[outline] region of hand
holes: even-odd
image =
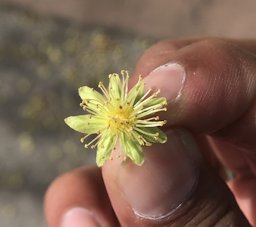
[[[212,39],[199,39],[195,40],[163,41],[148,49],[139,61],[135,71],[133,81],[137,80],[136,75],[143,75],[147,88],[156,87],[161,89],[161,95],[168,99],[168,111],[161,117],[168,120],[166,131],[168,135],[168,143],[161,145],[156,144],[145,149],[145,162],[142,167],[138,167],[128,161],[124,162],[117,158],[106,163],[102,169],[95,167],[83,167],[65,174],[56,179],[48,189],[45,199],[45,211],[47,220],[50,227],[111,226],[147,227],[156,226],[243,226],[256,225],[256,82],[256,41],[247,41]],[[234,178],[225,183],[219,175],[219,163],[234,174]]]

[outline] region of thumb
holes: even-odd
[[[120,159],[115,159],[106,163],[103,167],[103,176],[105,183],[111,202],[121,226],[148,226],[213,226],[217,224],[220,226],[249,226],[245,218],[239,209],[231,193],[223,182],[203,163],[196,145],[191,135],[186,131],[179,129],[175,129],[167,132],[168,140],[166,144],[160,145],[156,144],[150,147],[145,148],[145,161],[143,166],[139,167],[130,162],[121,162]]]

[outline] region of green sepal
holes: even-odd
[[[141,166],[144,162],[144,156],[142,147],[138,142],[131,139],[124,133],[122,133],[121,136],[121,145],[122,149],[126,156],[130,158],[136,165]]]
[[[94,89],[87,86],[83,86],[78,89],[79,96],[80,96],[82,100],[94,100],[99,102],[100,103],[104,103],[105,101],[105,99],[103,95],[102,95]]]

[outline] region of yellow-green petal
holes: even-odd
[[[122,149],[126,156],[130,158],[135,164],[140,166],[143,164],[144,160],[144,156],[143,152],[142,147],[138,142],[133,140],[124,133],[121,136],[120,140]]]
[[[116,144],[117,140],[117,136],[109,133],[108,129],[107,131],[103,133],[98,145],[97,150],[96,162],[97,166],[102,167],[106,160],[108,160],[111,156],[111,154],[113,149]]]
[[[106,125],[105,121],[101,120],[96,117],[94,117],[91,115],[79,115],[77,116],[71,116],[64,119],[65,123],[71,128],[79,132],[88,134],[92,134],[97,133],[105,127],[106,127]]]
[[[104,99],[103,95],[102,95],[98,92],[92,88],[91,88],[87,86],[83,86],[78,89],[79,96],[80,96],[82,100],[93,100],[97,101],[101,103],[104,103],[105,99]]]
[[[114,73],[115,74],[110,74],[109,77],[109,85],[108,87],[109,91],[109,95],[115,100],[120,100],[121,96],[121,91],[122,87],[120,77],[119,79],[119,75]]]
[[[134,105],[143,97],[144,93],[144,83],[139,80],[135,86],[129,91],[127,99],[128,100],[126,101],[132,105]]]

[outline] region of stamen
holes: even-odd
[[[107,109],[106,105],[103,104],[105,103],[101,103],[93,99],[89,100],[87,102],[86,108],[88,108],[96,112],[94,108],[91,108],[94,106],[97,110],[97,112],[101,112],[103,111],[105,112],[109,110]]]
[[[147,141],[144,137],[140,136],[140,138],[143,142],[143,145],[149,146],[153,145],[151,143]]]
[[[136,131],[133,131],[133,133],[136,137],[137,140],[140,144],[141,145],[151,146],[152,145],[149,141],[145,140],[147,139],[145,138]]]
[[[92,134],[88,134],[86,135],[80,139],[81,143],[83,143],[86,138],[87,138]]]
[[[142,139],[141,135],[139,135],[136,131],[132,131],[131,134],[131,135],[140,145],[144,145],[144,141]]]
[[[161,108],[159,109],[155,109],[149,110],[145,112],[143,112],[137,115],[136,117],[139,118],[146,117],[144,116],[150,115],[157,112],[163,111],[167,111],[167,108]]]
[[[149,122],[148,124],[139,124],[141,123],[136,124],[136,127],[153,127],[162,126],[167,123],[165,122],[167,121],[157,121],[153,122]]]
[[[92,149],[96,148],[99,142],[99,139],[95,144],[91,145],[91,149]]]
[[[101,137],[101,134],[98,134],[96,137],[87,144],[84,145],[85,148],[87,148],[93,143]],[[96,144],[97,146],[98,141]],[[95,145],[94,143],[93,147]]]
[[[154,138],[159,136],[159,135],[158,131],[157,133],[150,133],[145,131],[141,129],[136,127],[135,130],[143,134],[152,137],[150,136],[154,137]]]
[[[143,123],[147,124],[155,121],[153,121],[153,120],[157,121],[155,120],[159,120],[159,116],[155,116],[157,117],[152,117],[147,119],[139,120],[141,119],[136,120],[135,124],[138,123],[142,123],[143,125]]]
[[[87,106],[83,106],[83,110],[84,110],[93,115],[99,114],[94,110],[92,109]]]
[[[148,111],[148,110],[153,109],[161,108],[165,107],[161,104],[155,104],[157,105],[150,106],[146,108],[140,109],[142,110],[137,111],[137,114]]]
[[[158,90],[158,91],[152,94],[152,95],[145,99],[141,102],[139,103],[138,101],[134,107],[134,110],[136,110],[142,106],[147,102],[158,95],[160,92],[160,90]],[[145,93],[147,94],[150,92]],[[151,91],[151,90],[152,89],[148,90]],[[144,94],[143,98],[145,96]],[[142,101],[142,98],[141,99]]]
[[[98,86],[106,97],[109,99],[110,99],[109,93],[108,92],[106,88],[102,82],[99,82]]]
[[[149,89],[138,101],[135,105],[134,108],[135,109],[137,105],[139,105],[148,95],[152,90],[153,89]]]

